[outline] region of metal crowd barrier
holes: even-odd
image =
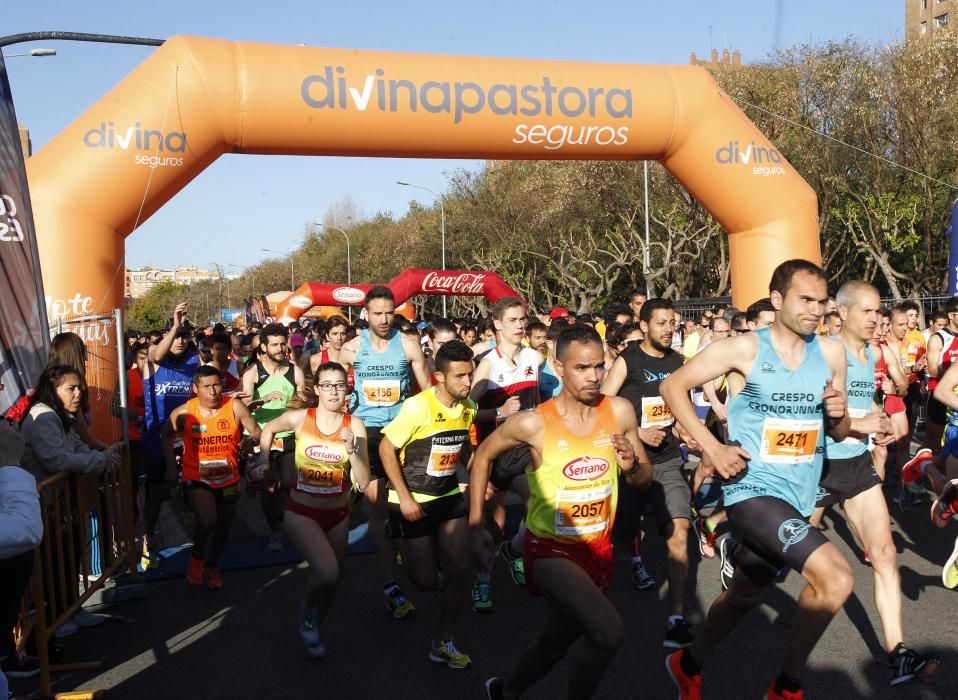
[[[128,570],[133,576],[137,573],[131,475],[128,452],[124,451],[124,458],[118,466],[110,467],[99,475],[80,475],[63,472],[47,478],[38,484],[44,530],[43,540],[35,552],[32,576],[21,614],[21,644],[32,635],[40,662],[39,684],[43,696],[50,697],[52,693],[51,673],[61,671],[99,668],[99,662],[62,664],[51,664],[49,645],[59,627],[69,620],[97,591],[102,590],[110,577]],[[102,573],[98,576],[91,574],[88,550],[94,545],[98,546]],[[92,518],[96,519],[95,533],[92,527]]]

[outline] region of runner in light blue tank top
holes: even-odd
[[[401,334],[399,330],[393,330],[386,350],[380,353],[374,350],[371,344],[369,329],[363,329],[359,335],[359,347],[352,365],[355,379],[356,402],[353,414],[362,419],[367,427],[382,427],[389,423],[398,413],[402,403],[410,394],[409,371],[409,363],[403,348]]]
[[[814,511],[817,486],[822,472],[825,430],[823,417],[822,394],[831,374],[821,351],[818,336],[812,335],[806,339],[805,357],[797,370],[787,369],[772,344],[769,329],[756,330],[759,347],[750,373],[742,390],[728,401],[729,444],[736,442],[751,455],[746,471],[723,486],[723,495],[727,506],[758,496],[771,496],[785,500],[807,518]]]
[[[845,350],[847,365],[846,392],[849,416],[853,419],[865,417],[872,409],[875,390],[874,370],[877,359],[877,351],[870,346],[866,346],[867,362],[860,362],[846,346]],[[850,437],[840,442],[835,441],[826,434],[826,457],[830,460],[855,458],[868,450],[868,438],[861,439]]]

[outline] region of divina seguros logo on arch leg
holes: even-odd
[[[621,146],[627,144],[629,127],[617,123],[633,117],[633,96],[630,88],[583,87],[556,84],[548,75],[531,84],[501,83],[486,85],[471,81],[451,81],[430,80],[421,82],[388,76],[382,67],[357,78],[348,74],[344,67],[326,65],[321,73],[306,76],[301,83],[301,98],[310,108],[336,110],[446,114],[457,125],[480,113],[513,117],[523,116],[550,123],[523,123],[516,125],[512,143],[536,145],[546,150],[558,150],[568,145]],[[554,123],[563,119],[579,119],[585,117],[596,120],[596,124],[582,125]]]
[[[786,171],[784,167],[785,160],[775,148],[759,146],[753,140],[747,144],[741,143],[737,140],[732,140],[716,149],[715,158],[720,165],[730,165],[744,167],[750,167],[752,175],[768,177],[773,176],[785,175]]]
[[[134,163],[154,168],[159,167],[178,167],[183,165],[183,158],[177,154],[185,153],[187,146],[187,138],[185,132],[177,131],[164,131],[146,128],[139,122],[125,128],[116,125],[113,121],[103,122],[85,132],[83,139],[84,145],[89,148],[116,149],[135,152],[133,156]]]

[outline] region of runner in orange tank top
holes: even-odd
[[[583,637],[582,651],[570,676],[568,697],[590,697],[623,642],[623,621],[605,594],[612,572],[611,529],[615,513],[619,469],[630,487],[646,487],[652,479],[652,467],[637,433],[637,420],[631,402],[619,397],[601,395],[599,389],[605,371],[602,339],[592,328],[581,326],[563,331],[556,340],[556,367],[563,386],[558,396],[534,409],[513,415],[480,445],[471,468],[469,521],[477,552],[489,536],[483,524],[484,498],[494,458],[522,444],[530,446],[533,464],[527,469],[530,494],[524,554],[527,586],[532,593],[544,596],[549,604],[546,625],[508,678],[492,677],[485,682],[488,698],[517,698],[561,661],[574,641]]]
[[[333,361],[318,366],[307,387],[308,404],[296,397],[285,412],[265,425],[260,436],[260,455],[268,455],[275,433],[295,431],[295,477],[285,509],[284,524],[289,540],[311,566],[306,595],[300,610],[299,633],[310,658],[323,658],[327,648],[320,635],[319,626],[328,613],[335,595],[347,547],[349,530],[348,499],[351,481],[361,493],[370,481],[366,429],[361,419],[343,413],[343,407],[348,396],[347,375],[343,366]],[[259,478],[267,472],[268,460],[264,457],[250,472],[250,478]]]
[[[196,396],[178,407],[172,412],[161,433],[168,482],[175,482],[177,472],[174,444],[177,435],[183,439],[182,475],[181,482],[195,520],[192,555],[186,575],[189,584],[200,585],[205,581],[209,589],[220,589],[223,584],[218,562],[227,541],[237,502],[239,480],[238,459],[240,452],[247,453],[259,435],[259,427],[243,403],[223,395],[223,385],[220,373],[214,366],[205,365],[197,368],[192,381]],[[207,541],[212,533],[209,555],[204,562]],[[246,429],[251,437],[242,439],[242,428]]]

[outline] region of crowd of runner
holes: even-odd
[[[805,578],[781,673],[768,686],[767,699],[801,699],[801,675],[813,647],[853,590],[852,568],[818,527],[824,510],[838,507],[873,569],[875,598],[893,686],[935,671],[939,661],[905,645],[899,577],[883,483],[901,484],[895,499],[907,509],[932,490],[931,519],[943,528],[958,508],[958,296],[920,328],[920,308],[907,302],[887,310],[871,284],[850,280],[830,299],[824,273],[809,261],[791,260],[776,268],[767,297],[743,311],[721,306],[689,319],[670,301],[635,292],[595,316],[556,308],[544,316],[530,315],[520,298],[499,299],[484,319],[428,318],[416,324],[398,315],[389,288],[372,288],[356,323],[339,316],[304,323],[194,328],[186,304],[177,305],[166,330],[129,334],[130,433],[144,488],[142,566],[155,567],[160,557],[159,514],[172,489],[179,488],[195,519],[187,583],[216,590],[225,584],[219,565],[242,488],[259,498],[274,550],[287,538],[310,566],[298,614],[298,633],[310,658],[327,655],[323,625],[343,574],[351,514],[364,509],[381,576],[384,609],[396,619],[417,611],[398,575],[399,569],[418,591],[438,591],[441,613],[424,651],[436,663],[463,670],[472,659],[453,642],[463,608],[487,614],[495,608],[490,572],[500,558],[516,584],[548,602],[547,622],[510,673],[485,681],[488,698],[517,698],[563,658],[573,641],[583,642],[569,681],[569,697],[589,697],[624,640],[623,620],[605,594],[613,572],[613,543],[630,551],[635,588],[648,589],[657,583],[642,559],[643,530],[664,537],[669,615],[661,623],[666,668],[681,699],[700,697],[702,672],[715,648],[789,568]],[[722,592],[697,630],[685,619],[690,577],[690,537],[704,558],[721,557]],[[958,587],[958,539],[941,573],[945,587]],[[925,421],[925,442],[914,456],[909,452],[918,416]],[[523,511],[518,531],[506,533],[506,505]],[[45,379],[58,394],[63,369]]]

